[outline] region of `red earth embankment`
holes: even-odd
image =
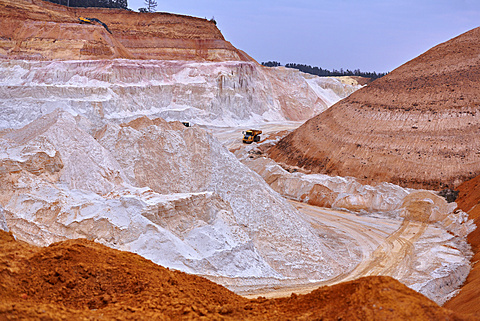
[[[478,228],[468,236],[468,240],[475,254],[472,260],[473,264],[473,268],[468,277],[465,284],[458,295],[445,304],[447,308],[464,313],[475,313],[480,314],[480,229],[480,176],[463,183],[458,188],[459,192],[459,196],[456,201],[459,207],[470,215],[468,217],[474,220]]]

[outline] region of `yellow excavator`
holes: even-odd
[[[98,23],[104,27],[111,35],[112,33],[109,29],[107,25],[98,19],[94,18],[90,18],[80,17],[77,19],[81,22],[79,23],[84,23],[91,24]]]
[[[255,130],[251,129],[241,133],[245,136],[243,136],[243,143],[250,144],[254,142],[259,142],[260,140],[260,134],[262,134],[262,131],[260,130]]]

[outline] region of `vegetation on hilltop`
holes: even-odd
[[[110,8],[114,8],[127,9],[128,5],[127,0],[45,0],[54,3],[71,7],[95,7]]]
[[[361,69],[356,69],[352,71],[348,69],[344,70],[342,67],[340,70],[333,69],[332,71],[318,67],[313,67],[309,65],[300,64],[292,63],[287,63],[284,67],[297,69],[303,72],[319,76],[358,76],[375,79],[380,78],[386,75],[388,73],[367,72],[363,72],[359,70]],[[270,61],[266,62],[262,62],[261,65],[269,67],[276,67],[281,66],[281,63],[274,61]]]
[[[144,3],[146,7],[139,8],[139,12],[145,13],[150,12],[155,12],[156,10],[157,4],[156,0],[145,0]]]

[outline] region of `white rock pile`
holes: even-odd
[[[20,129],[12,131],[0,137],[0,205],[4,207],[7,225],[18,238],[41,246],[65,239],[83,237],[97,241],[114,248],[133,251],[161,265],[197,274],[233,278],[256,278],[324,280],[352,269],[358,262],[358,258],[341,256],[329,249],[311,226],[298,217],[297,211],[267,185],[263,179],[243,165],[215,139],[198,127],[185,127],[179,122],[168,123],[161,119],[152,120],[144,116],[126,124],[108,124],[98,131],[91,128],[93,136],[77,125],[88,123],[62,110],[57,110]]]

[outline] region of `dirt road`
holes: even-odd
[[[343,233],[351,238],[355,244],[351,245],[361,250],[362,260],[352,271],[348,271],[330,280],[299,286],[280,288],[274,291],[251,293],[247,297],[256,297],[260,295],[267,297],[276,297],[289,296],[292,292],[299,293],[307,293],[323,285],[331,285],[369,275],[386,275],[400,278],[410,270],[410,266],[413,244],[425,231],[427,224],[407,221],[400,222],[392,219],[383,219],[359,216],[345,212],[324,208],[317,207],[293,201],[288,201],[303,214],[305,219],[320,230],[338,234]]]
[[[203,126],[199,126],[205,129],[214,136],[228,148],[230,149],[243,146],[242,141],[243,136],[242,132],[249,129],[255,129],[262,130],[261,139],[263,141],[271,138],[279,133],[284,132],[282,136],[286,135],[286,131],[291,131],[299,127],[303,122],[292,122],[272,123],[267,123],[251,125],[232,127],[221,127]]]

